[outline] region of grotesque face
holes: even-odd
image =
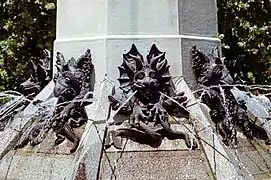
[[[220,81],[224,84],[233,84],[233,80],[234,81],[228,70],[224,64],[223,67],[221,71],[222,73],[222,77],[221,75]]]
[[[134,77],[135,87],[136,85],[137,89],[141,89],[143,88],[148,91],[149,90],[156,88],[157,88],[158,84],[158,76],[157,72],[153,70],[149,67],[145,67],[140,71],[136,72]]]
[[[87,49],[87,50],[84,55],[83,55],[78,58],[78,62],[73,58],[71,58],[67,63],[65,60],[63,55],[59,52],[57,52],[57,58],[56,56],[57,61],[56,61],[58,73],[54,76],[55,87],[54,90],[54,95],[60,99],[61,100],[68,101],[74,98],[75,98],[75,96],[79,95],[84,82],[90,79],[90,75],[92,71],[93,67],[91,55],[91,53],[89,49]]]
[[[226,66],[223,64],[224,58],[216,57],[213,54],[213,62],[202,52],[197,49],[195,45],[192,48],[192,60],[193,66],[192,66],[199,84],[208,85],[206,86],[221,84],[231,84],[233,83],[233,79],[230,74]]]
[[[59,97],[60,99],[67,100],[72,99],[77,95],[79,94],[81,85],[78,79],[69,71],[65,71],[58,74],[60,75],[55,79],[55,83],[54,92],[55,97]]]
[[[143,97],[143,99],[153,100],[156,99],[158,93],[164,89],[168,88],[170,85],[169,80],[170,82],[171,77],[169,74],[169,66],[166,58],[165,57],[165,52],[159,51],[155,45],[152,46],[149,53],[144,61],[143,56],[139,53],[135,45],[133,44],[131,49],[128,53],[123,55],[123,64],[119,67],[120,75],[119,81],[121,86],[121,89],[128,92],[132,89],[134,91],[138,91],[137,96]]]
[[[146,99],[152,99],[152,97],[157,90],[158,87],[159,89],[158,73],[150,68],[150,66],[144,66],[143,69],[135,73],[134,78],[133,90],[139,90],[137,91],[141,94],[139,95],[142,96]]]

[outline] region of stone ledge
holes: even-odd
[[[58,38],[54,41],[55,45],[56,43],[75,42],[80,42],[96,40],[102,40],[106,39],[110,40],[121,39],[177,39],[188,39],[201,40],[212,41],[216,41],[220,42],[220,39],[212,37],[200,36],[182,35],[106,35],[102,36],[90,36],[71,38],[70,37],[64,38]]]
[[[31,179],[40,180],[57,180],[62,179],[69,174],[71,174],[72,170],[71,168],[72,164],[73,156],[65,156],[61,157],[57,156],[40,156],[39,154],[25,155],[21,155],[17,154],[9,153],[0,161],[0,179],[19,180],[27,180]]]
[[[2,159],[5,154],[10,150],[12,149],[19,139],[19,137],[26,128],[31,124],[29,115],[35,113],[38,109],[38,107],[34,106],[31,102],[24,110],[22,113],[22,116],[27,118],[17,118],[13,119],[13,120],[7,128],[6,126],[7,129],[1,133],[0,134],[1,139],[0,144],[0,159]],[[46,100],[50,95],[53,90],[53,81],[50,81],[46,87],[35,97],[34,101],[38,99],[41,100]]]

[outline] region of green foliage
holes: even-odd
[[[217,0],[218,8],[219,31],[220,33],[219,37],[222,41],[223,52],[227,59],[226,63],[233,74],[237,73],[245,80],[250,83],[265,84],[271,84],[271,4],[270,0]],[[55,39],[56,15],[56,0],[2,0],[0,3],[0,15],[1,19],[0,24],[0,90],[15,89],[28,77],[28,62],[31,57],[40,57],[42,49],[48,49],[52,51],[53,41]]]
[[[226,61],[227,66],[232,70],[232,73],[238,73],[245,80],[250,83],[265,84],[271,84],[271,1],[267,0],[217,0],[218,6],[219,34],[220,33],[219,37],[222,41],[223,52],[228,61]]]
[[[29,71],[28,64],[30,57],[40,57],[44,48],[52,51],[53,41],[55,39],[56,15],[56,0],[4,0],[0,2],[0,15],[1,19],[0,24],[0,90],[17,89],[20,83],[21,83],[28,78]]]

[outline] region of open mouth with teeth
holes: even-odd
[[[149,100],[153,99],[154,94],[155,92],[155,88],[146,87],[146,88],[139,89],[138,93],[139,93],[140,96],[145,98],[145,99]]]
[[[59,83],[57,88],[55,88],[54,93],[55,97],[59,97],[60,99],[69,98],[67,99],[72,98],[73,98],[76,93],[74,89],[70,88],[69,86],[65,86],[60,84]]]

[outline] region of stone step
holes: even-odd
[[[113,179],[138,180],[143,179],[141,180],[149,179],[147,180],[168,179],[174,180],[185,179],[199,179],[203,180],[212,179],[212,174],[204,154],[201,150],[194,150],[192,151],[185,150],[181,151],[156,151],[134,152],[107,152],[103,155],[101,163],[100,170],[99,179],[102,180]]]
[[[15,151],[10,151],[0,162],[0,179],[11,180],[28,180],[32,179],[39,180],[63,180],[67,176],[72,173],[72,166],[73,160],[73,156],[69,155],[51,155],[39,153],[35,154],[31,153],[15,153]]]
[[[246,169],[249,173],[255,179],[271,179],[271,145],[266,145],[263,141],[255,139],[253,139],[253,141],[248,140],[244,138],[239,137],[238,140],[238,145],[237,149],[230,149],[230,151],[238,160],[241,165],[246,168]]]

